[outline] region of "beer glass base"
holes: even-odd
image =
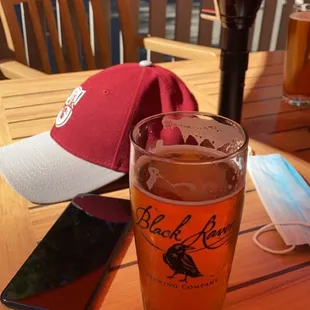
[[[296,96],[296,97],[284,95],[283,96],[284,101],[290,104],[290,105],[297,106],[310,106],[310,98],[300,97]]]

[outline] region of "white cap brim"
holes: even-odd
[[[86,161],[75,156],[64,149],[52,139],[48,131],[6,146],[0,147],[0,172],[11,186],[20,194],[32,202],[46,204],[69,200],[79,194],[88,193],[108,184],[124,176],[124,173],[111,170]]]

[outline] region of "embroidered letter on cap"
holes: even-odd
[[[67,99],[64,106],[57,116],[55,124],[56,127],[61,127],[67,123],[73,112],[74,106],[76,105],[86,92],[86,91],[83,90],[81,86],[80,86],[76,88],[75,88],[71,94]]]

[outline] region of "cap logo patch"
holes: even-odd
[[[79,87],[75,88],[71,94],[67,99],[64,106],[57,116],[55,126],[59,128],[65,125],[71,116],[73,112],[74,108],[86,92],[85,89],[84,91],[80,85]]]

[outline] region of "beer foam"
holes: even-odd
[[[290,18],[295,20],[302,21],[310,22],[310,11],[307,11],[303,12],[295,12],[290,15]]]
[[[230,148],[227,154],[230,154],[243,145],[245,139],[241,132],[236,128],[229,124],[222,123],[212,118],[203,118],[203,119],[196,117],[185,117],[178,119],[173,118],[169,116],[165,116],[162,121],[163,127],[165,129],[171,129],[178,128],[185,143],[190,136],[192,136],[200,146],[207,139],[213,146],[217,150],[226,145]]]

